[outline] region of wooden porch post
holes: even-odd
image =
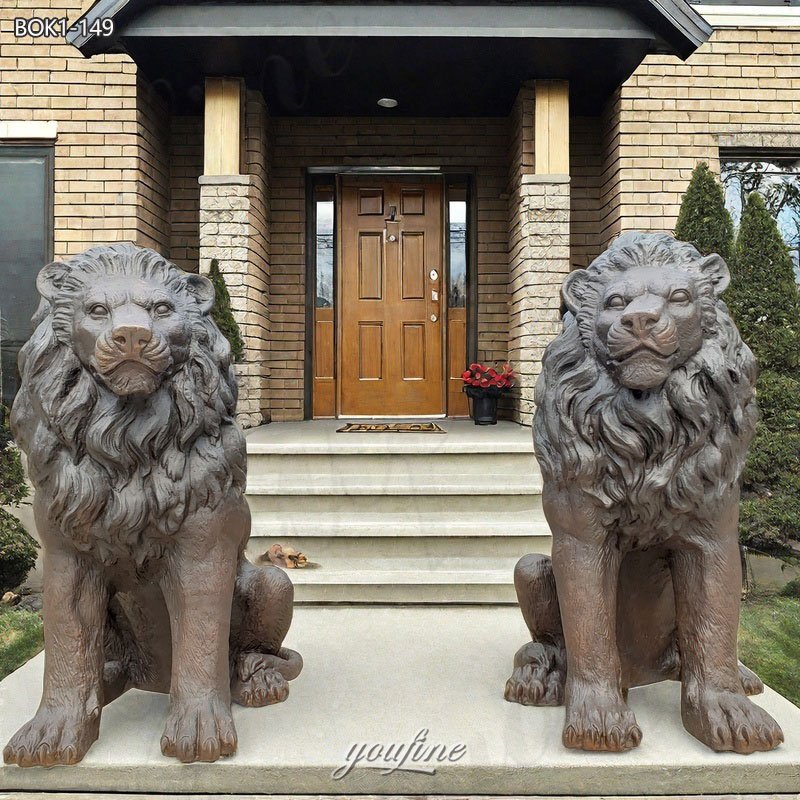
[[[535,82],[535,174],[569,174],[569,85],[567,81],[540,80]]]
[[[204,176],[232,175],[241,174],[244,103],[244,85],[241,78],[206,78],[205,85],[204,148]]]

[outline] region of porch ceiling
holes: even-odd
[[[93,20],[112,17],[116,27],[112,38],[72,34],[69,40],[87,54],[126,51],[171,100],[176,111],[189,112],[201,109],[203,80],[208,75],[243,75],[251,87],[261,89],[275,115],[373,115],[379,97],[394,97],[400,102],[394,116],[494,116],[507,114],[522,81],[537,78],[570,79],[574,112],[593,113],[650,51],[687,56],[711,30],[683,0],[624,0],[620,2],[472,4],[393,3],[387,4],[232,3],[162,2],[155,0],[99,0],[84,16],[90,29]]]

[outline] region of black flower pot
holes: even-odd
[[[472,413],[471,415],[476,425],[497,425],[498,404],[498,400],[501,393],[499,389],[493,388],[485,389],[478,387],[467,386],[465,389],[466,393],[472,400],[471,407]]]

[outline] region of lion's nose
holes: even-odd
[[[621,320],[621,324],[626,328],[639,335],[648,333],[654,326],[660,317],[659,313],[654,310],[640,310],[636,311],[629,311],[622,315]]]
[[[139,356],[152,337],[152,332],[150,328],[136,325],[121,325],[114,328],[112,335],[112,340],[123,353],[128,356]]]

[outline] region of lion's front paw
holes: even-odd
[[[682,705],[682,716],[685,728],[694,736],[715,751],[732,751],[743,754],[771,750],[784,741],[783,732],[775,720],[766,712],[743,695],[729,691],[704,689],[690,695],[684,693]]]
[[[3,753],[5,764],[17,764],[22,767],[37,766],[73,765],[81,761],[92,744],[97,738],[99,730],[100,713],[99,706],[88,714],[75,711],[69,708],[40,708],[36,715],[15,734],[5,748]]]
[[[284,676],[270,665],[269,658],[255,652],[239,655],[231,688],[232,699],[243,706],[258,707],[279,703],[285,700],[289,694],[289,685]]]
[[[573,685],[568,692],[570,699],[567,707],[566,718],[562,739],[565,747],[594,751],[606,751],[619,752],[631,749],[639,745],[642,738],[642,733],[632,712],[617,692]]]
[[[186,763],[197,761],[214,762],[221,756],[229,756],[236,752],[237,744],[237,737],[229,705],[224,702],[215,694],[183,701],[174,701],[161,740],[161,750],[164,755],[175,757]]]

